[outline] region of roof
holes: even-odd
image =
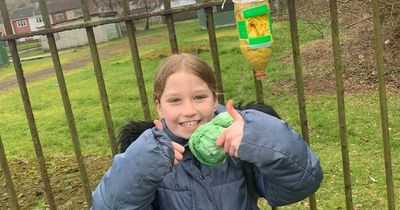
[[[47,6],[48,6],[48,10],[49,14],[53,13],[57,13],[70,10],[79,9],[81,8],[81,4],[80,0],[54,0],[50,2],[49,2]]]
[[[97,6],[106,5],[110,3],[111,1],[112,5],[118,5],[120,3],[119,0],[110,0],[106,1],[102,0],[91,0],[91,2],[92,2]],[[135,0],[131,0],[134,1],[135,1]],[[149,1],[151,0],[147,0]],[[139,0],[136,0],[137,1]]]
[[[10,18],[11,20],[20,19],[28,17],[30,17],[41,14],[39,8],[35,8],[35,6],[33,5],[31,6],[29,6],[21,8],[17,8],[12,14]]]

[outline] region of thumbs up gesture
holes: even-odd
[[[216,145],[224,149],[224,151],[228,153],[231,156],[238,158],[239,156],[237,151],[239,147],[243,137],[244,120],[242,116],[233,108],[233,104],[232,100],[229,100],[226,105],[227,111],[232,118],[233,122],[229,127],[225,128],[216,141]]]

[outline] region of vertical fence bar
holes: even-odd
[[[42,149],[39,136],[36,125],[30,100],[22,67],[17,48],[16,42],[13,38],[13,40],[8,40],[8,44],[12,58],[21,95],[24,106],[25,111],[34,147],[36,156],[39,166],[44,189],[46,196],[47,201],[50,209],[56,209],[56,206],[53,193],[51,187],[50,182]],[[4,25],[7,35],[13,34],[12,25],[11,27],[8,11],[5,0],[0,0],[0,7],[2,15]]]
[[[342,163],[343,169],[345,190],[346,206],[348,210],[353,209],[352,194],[352,190],[350,169],[350,165],[348,148],[348,144],[346,132],[345,104],[344,101],[344,93],[342,73],[342,67],[340,47],[339,31],[338,26],[337,4],[336,0],[330,0],[331,30],[332,28],[332,41],[334,58],[335,76],[336,80],[337,102],[338,107],[339,127],[340,137],[341,141]]]
[[[149,121],[151,120],[150,110],[147,95],[143,77],[142,69],[139,54],[136,38],[135,31],[135,26],[133,20],[126,20],[125,23],[127,30],[128,37],[131,51],[131,54],[134,66],[136,77],[138,87],[141,100],[141,104],[144,116],[145,119]],[[124,15],[130,15],[131,13],[129,6],[129,0],[123,0],[122,3],[123,9],[124,11]]]
[[[83,186],[84,193],[88,206],[91,206],[91,193],[87,174],[83,160],[80,145],[78,134],[70,101],[60,61],[57,49],[55,38],[53,33],[48,33],[50,34],[46,34],[51,54],[54,67],[56,74],[61,95],[67,119],[74,150],[78,165],[80,174],[80,178]],[[39,0],[39,4],[42,16],[43,21],[46,29],[50,29],[51,25],[47,8],[46,0]]]
[[[255,72],[252,72],[255,86],[256,100],[259,103],[264,103],[263,92],[263,90],[262,81],[257,79],[254,73]]]
[[[388,205],[388,210],[395,210],[395,202],[393,184],[392,166],[391,159],[391,154],[389,134],[389,127],[387,105],[386,91],[384,75],[383,55],[382,38],[380,20],[380,0],[372,0],[372,4],[374,25],[374,39],[376,59],[376,65],[378,73],[379,96],[380,100],[381,121],[382,133],[384,149],[384,157],[386,178]]]
[[[14,185],[12,179],[11,173],[10,172],[9,167],[6,156],[5,151],[2,140],[1,135],[0,138],[0,164],[2,168],[3,172],[6,182],[8,194],[9,194],[13,209],[18,210],[20,209]]]
[[[297,23],[296,16],[296,11],[295,0],[288,0],[288,10],[290,22],[290,26],[292,45],[293,54],[294,68],[295,66],[296,83],[298,98],[299,111],[301,127],[303,139],[310,145],[309,138],[309,132],[306,112],[306,108],[304,90],[302,71],[300,57],[300,53],[298,33]],[[317,209],[316,198],[314,193],[309,196],[310,209],[315,210]]]
[[[112,154],[114,156],[117,152],[116,139],[112,119],[107,92],[102,70],[99,56],[94,32],[93,27],[87,27],[86,32],[90,48],[91,55],[99,91],[102,104],[103,112],[106,125]],[[90,15],[88,9],[87,0],[81,0],[82,10],[83,17],[85,22],[90,21]]]
[[[217,38],[216,39],[214,20],[213,16],[212,7],[206,7],[208,8],[204,8],[206,17],[206,23],[209,37],[209,41],[211,52],[213,62],[214,72],[216,78],[217,86],[217,91],[222,94],[218,95],[218,100],[220,104],[225,104],[224,96],[223,92],[223,86],[221,74],[219,57],[218,53]]]
[[[172,53],[177,54],[175,53],[179,53],[178,46],[175,29],[173,17],[173,14],[168,14],[164,15],[166,23],[167,23],[168,32],[171,48]],[[171,7],[170,0],[163,0],[164,4],[164,9],[170,9]]]

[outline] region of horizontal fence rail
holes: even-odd
[[[211,1],[213,2],[202,3],[185,6],[178,7],[157,11],[145,13],[137,14],[126,15],[126,16],[94,21],[62,27],[53,28],[49,29],[43,29],[36,31],[27,33],[19,34],[8,34],[8,33],[4,36],[0,38],[0,39],[5,41],[9,40],[35,36],[40,35],[45,35],[51,33],[55,33],[65,31],[97,26],[102,25],[113,23],[118,23],[123,22],[129,20],[138,20],[152,17],[169,15],[181,13],[189,11],[203,9],[208,7],[219,6],[223,3],[219,1]]]
[[[218,41],[215,29],[213,7],[222,5],[224,1],[213,1],[185,6],[172,8],[169,0],[163,0],[164,10],[136,14],[132,14],[129,5],[129,0],[121,0],[124,16],[92,21],[89,13],[87,0],[80,0],[84,22],[72,25],[53,28],[50,21],[46,1],[38,0],[45,28],[33,32],[18,34],[13,34],[7,7],[5,0],[0,0],[1,12],[6,32],[0,39],[7,42],[11,53],[20,92],[32,140],[49,209],[57,209],[39,136],[20,59],[17,48],[17,39],[31,37],[39,35],[45,35],[48,42],[55,72],[67,120],[76,160],[79,170],[83,193],[86,200],[86,205],[90,208],[92,201],[88,176],[82,155],[79,137],[59,55],[54,34],[60,32],[79,29],[85,29],[88,41],[100,98],[112,156],[117,153],[117,144],[107,90],[93,28],[97,26],[113,23],[125,23],[135,76],[137,82],[144,119],[151,120],[150,110],[144,80],[140,55],[137,43],[134,20],[140,20],[152,17],[163,17],[167,26],[167,31],[170,45],[171,53],[179,53],[179,48],[175,28],[174,15],[189,11],[204,9],[209,42],[209,47],[219,95],[219,103],[225,104],[224,92],[218,48]],[[341,148],[346,209],[354,209],[350,171],[350,159],[348,149],[343,81],[343,67],[341,59],[337,5],[336,0],[329,0],[331,23],[334,67],[335,71],[337,104],[338,110],[340,144]],[[384,161],[385,165],[388,209],[395,210],[395,203],[390,146],[386,93],[384,77],[383,56],[381,29],[379,18],[379,0],[372,0],[372,6],[374,18],[374,28],[376,59],[378,73],[381,121],[384,152]],[[287,0],[292,48],[294,70],[297,92],[297,99],[302,136],[305,141],[310,145],[309,129],[306,108],[306,104],[300,53],[299,35],[297,27],[296,6],[296,0]],[[0,135],[0,161],[6,182],[7,189],[13,209],[20,209],[17,196],[8,164],[2,140]],[[254,77],[255,99],[259,102],[265,103],[262,82]],[[317,201],[314,193],[309,198],[309,209],[317,210]]]

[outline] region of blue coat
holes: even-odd
[[[93,204],[92,209],[140,209],[147,210],[154,209],[151,203],[157,203],[160,209],[167,210],[191,209],[200,210],[252,210],[258,208],[248,191],[242,165],[244,160],[249,162],[254,172],[255,185],[259,194],[267,199],[271,206],[280,206],[290,204],[302,200],[318,189],[323,176],[318,158],[298,134],[285,122],[269,115],[253,110],[240,111],[245,121],[243,138],[238,150],[239,158],[228,157],[223,164],[216,166],[203,165],[193,157],[185,140],[176,137],[167,128],[162,131],[155,128],[147,130],[123,153],[115,156],[110,167],[93,193]],[[184,158],[177,166],[173,166],[174,154],[171,139],[185,146]]]

